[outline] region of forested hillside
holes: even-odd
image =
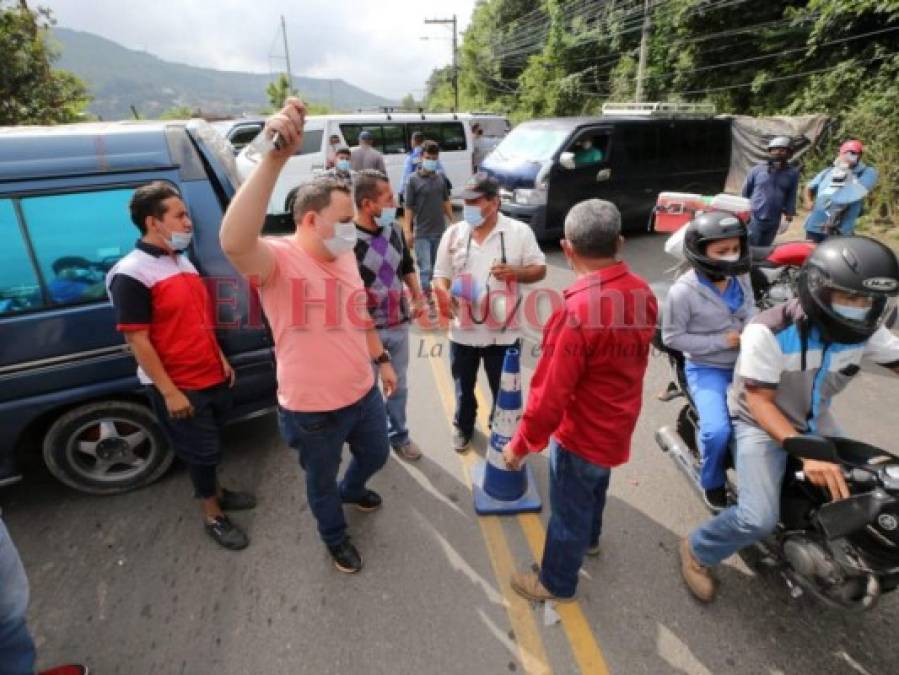
[[[881,181],[869,207],[869,220],[885,227],[899,223],[899,0],[788,0],[784,2],[733,0],[482,0],[476,7],[459,51],[461,108],[506,111],[514,120],[598,112],[604,101],[634,101],[640,45],[646,13],[650,21],[643,101],[710,101],[723,113],[763,115],[825,112],[836,120],[819,164],[829,160],[838,141],[849,136],[861,138],[869,150],[866,159],[881,170]],[[452,105],[451,69],[436,70],[428,82],[428,105],[444,109]]]

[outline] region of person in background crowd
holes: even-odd
[[[750,244],[754,246],[769,246],[780,232],[786,231],[795,216],[799,177],[798,169],[790,165],[789,161],[792,156],[792,140],[786,136],[777,136],[769,142],[767,148],[769,158],[767,162],[753,167],[747,175],[742,190],[743,197],[750,199],[752,207],[749,228]]]
[[[157,181],[136,189],[130,203],[131,219],[142,234],[135,249],[115,264],[107,274],[107,285],[115,313],[117,328],[123,334],[138,364],[138,378],[146,387],[158,421],[177,456],[186,463],[196,498],[200,500],[206,532],[221,546],[234,550],[244,549],[249,542],[248,536],[223,513],[254,508],[257,502],[251,494],[224,489],[218,481],[217,468],[222,458],[220,432],[232,405],[231,388],[235,385],[236,374],[218,345],[209,317],[213,315],[207,290],[197,271],[184,253],[191,241],[193,227],[185,205],[177,191],[169,183]]]
[[[411,135],[411,149],[404,161],[403,172],[401,180],[400,195],[401,200],[405,203],[405,191],[409,176],[418,171],[422,163],[422,159],[424,140],[423,132],[417,131]],[[446,175],[442,164],[438,158],[436,168],[436,172]]]
[[[407,373],[409,358],[409,321],[421,315],[424,310],[424,299],[411,255],[395,219],[396,209],[393,193],[387,176],[371,169],[356,174],[354,186],[356,213],[357,239],[355,251],[360,273],[368,295],[369,310],[384,348],[389,351],[398,381],[392,395],[386,401],[388,435],[393,449],[403,459],[413,461],[421,458],[421,451],[410,439],[406,416],[408,394]],[[404,283],[411,292],[411,311],[404,295]]]
[[[369,131],[362,131],[359,135],[359,145],[352,150],[351,157],[351,170],[358,171],[369,169],[373,169],[385,174],[387,174],[386,166],[382,155],[378,150],[373,147],[374,137]]]
[[[0,520],[0,675],[35,675],[36,655],[34,642],[27,626],[26,619],[29,601],[29,583],[20,556],[1,517]],[[89,669],[83,665],[71,664],[43,671],[38,675],[89,675]]]
[[[511,587],[527,600],[568,602],[574,597],[584,556],[598,554],[604,507],[612,469],[629,459],[631,438],[642,406],[643,382],[657,319],[657,304],[647,281],[632,273],[620,257],[623,240],[620,233],[620,214],[612,203],[594,198],[575,205],[566,216],[562,249],[577,278],[564,292],[564,305],[553,313],[544,330],[541,354],[531,381],[526,408],[516,433],[502,452],[508,469],[517,469],[529,453],[542,451],[549,443],[551,514],[539,573],[528,571],[513,573]]]
[[[359,316],[353,299],[366,294],[353,250],[357,240],[352,199],[346,183],[325,176],[299,186],[293,208],[296,234],[285,237],[261,237],[266,209],[281,170],[302,143],[306,108],[297,98],[290,98],[280,112],[268,119],[263,133],[270,137],[280,134],[285,146],[267,153],[241,186],[224,215],[220,233],[221,247],[234,266],[257,286],[275,343],[280,429],[288,445],[296,450],[306,477],[307,499],[335,568],[344,573],[356,573],[363,568],[363,558],[348,536],[343,503],[365,512],[376,511],[382,504],[382,498],[365,484],[384,465],[390,453],[384,401],[376,385],[372,364],[376,364],[388,400],[396,388],[396,375],[369,315]],[[341,481],[337,481],[344,443],[348,443],[352,459]],[[324,312],[306,304],[319,305],[330,296],[334,299]]]
[[[326,169],[330,169],[335,168],[337,160],[337,153],[342,147],[339,135],[335,134],[331,134],[329,138],[329,142],[326,160]]]
[[[805,207],[811,211],[804,224],[807,237],[810,241],[821,242],[833,233],[845,236],[854,234],[856,221],[862,212],[864,198],[876,185],[879,175],[877,169],[864,163],[861,159],[864,152],[864,145],[859,140],[849,140],[842,144],[833,166],[824,169],[815,176],[805,189],[804,198]],[[824,231],[832,226],[827,222],[833,219],[833,208],[841,208],[842,212],[836,219],[836,231]]]
[[[481,164],[485,158],[487,153],[483,137],[483,129],[480,123],[476,122],[471,125],[472,137],[472,172],[477,173]]]
[[[447,229],[440,241],[434,268],[434,290],[441,316],[453,319],[449,332],[451,369],[456,391],[453,442],[454,449],[461,453],[468,450],[477,414],[475,390],[480,363],[483,362],[495,406],[506,348],[520,341],[518,317],[521,301],[521,284],[537,283],[546,276],[546,262],[532,229],[526,224],[500,213],[499,182],[480,172],[472,176],[458,195],[464,200],[463,220]],[[460,291],[463,295],[467,290],[472,297],[463,303],[458,301]],[[506,302],[492,302],[497,296]]]
[[[335,152],[335,162],[333,168],[324,174],[346,182],[351,185],[353,180],[354,173],[352,167],[350,148],[342,147]]]
[[[405,206],[403,230],[408,245],[413,247],[419,270],[421,286],[430,301],[431,297],[431,280],[439,243],[447,225],[447,221],[452,222],[454,216],[450,199],[450,187],[445,175],[438,172],[439,154],[440,150],[437,142],[429,141],[424,144],[421,164],[418,170],[407,181],[404,202]]]
[[[599,163],[604,159],[604,153],[593,145],[593,139],[588,137],[580,141],[575,152],[574,162],[576,166],[582,166]]]

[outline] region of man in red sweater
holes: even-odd
[[[643,380],[657,317],[657,302],[648,284],[617,259],[624,241],[620,233],[620,215],[614,204],[594,198],[575,205],[566,218],[562,248],[578,279],[564,291],[565,304],[552,315],[545,328],[541,356],[533,376],[527,406],[517,432],[503,452],[507,467],[517,470],[526,455],[550,447],[550,492],[551,514],[540,572],[515,572],[510,583],[519,594],[531,600],[570,601],[574,596],[584,554],[598,555],[603,510],[612,468],[628,461],[632,434],[642,405]]]

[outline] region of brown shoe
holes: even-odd
[[[422,456],[421,450],[412,441],[408,441],[403,444],[396,447],[394,449],[398,456],[408,461],[414,461],[419,460]]]
[[[554,595],[543,586],[539,579],[537,573],[529,571],[515,571],[511,577],[511,587],[520,595],[529,600],[543,602],[548,600],[561,603],[573,602],[574,597],[566,598],[558,597]]]
[[[713,601],[716,595],[717,585],[715,580],[712,576],[708,567],[701,565],[696,559],[693,553],[688,538],[683,538],[680,544],[681,574],[691,593],[699,600],[706,603]]]

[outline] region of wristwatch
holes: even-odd
[[[382,365],[390,362],[391,358],[388,350],[385,349],[378,357],[374,359],[374,363],[378,365]]]

